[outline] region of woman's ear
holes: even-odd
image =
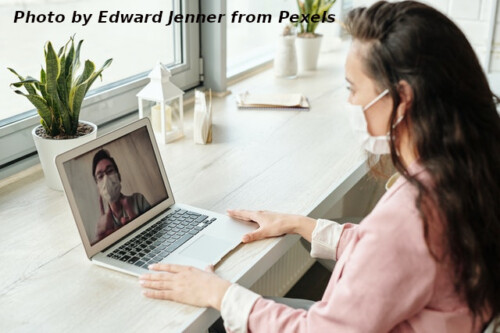
[[[410,108],[412,104],[413,100],[413,90],[412,88],[406,80],[401,80],[398,84],[398,91],[400,98],[400,103],[397,109],[397,119],[398,119],[406,115],[406,113]]]

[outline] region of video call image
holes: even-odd
[[[168,197],[148,134],[147,129],[143,127],[123,137],[78,157],[64,163],[65,168],[74,197],[90,243],[93,245],[135,219]]]

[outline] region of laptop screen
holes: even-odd
[[[162,177],[152,144],[146,126],[140,128],[102,146],[64,162],[63,166],[68,177],[70,187],[75,199],[76,205],[84,226],[89,243],[93,245],[115,232],[164,200],[168,199],[168,193]]]

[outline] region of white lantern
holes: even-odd
[[[150,82],[137,94],[139,107],[139,118],[144,118],[144,110],[143,105],[144,101],[151,101],[157,103],[151,109],[151,120],[155,133],[161,134],[160,141],[166,143],[176,140],[184,136],[183,113],[183,96],[184,92],[176,86],[170,81],[171,73],[163,64],[158,63],[155,67],[149,74]]]

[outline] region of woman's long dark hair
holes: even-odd
[[[412,87],[413,99],[403,122],[415,147],[418,160],[431,177],[431,184],[424,184],[409,173],[396,151],[400,125],[390,131],[391,158],[395,168],[419,190],[416,204],[422,216],[425,238],[430,251],[436,260],[449,259],[454,268],[453,277],[456,290],[466,301],[475,319],[483,321],[500,314],[500,118],[496,108],[497,99],[491,91],[484,73],[474,52],[463,33],[450,19],[431,7],[414,1],[391,3],[380,1],[368,8],[356,8],[349,13],[346,22],[347,29],[354,39],[366,44],[366,52],[363,56],[364,71],[377,82],[381,90],[388,88],[395,105],[389,123],[395,124],[397,107],[400,103],[399,82],[403,79]],[[438,223],[443,228],[441,241],[445,249],[445,253],[436,253],[430,240]]]

